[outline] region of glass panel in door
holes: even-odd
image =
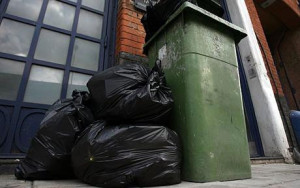
[[[111,1],[98,0],[1,0],[1,7],[7,7],[0,14],[0,119],[1,132],[0,133],[0,155],[8,154],[9,156],[26,152],[29,146],[31,139],[38,129],[41,120],[45,112],[56,100],[64,98],[71,97],[72,91],[76,89],[81,90],[87,90],[86,84],[93,74],[101,70],[105,66],[101,65],[105,60],[104,56],[106,48],[103,44],[106,35],[108,15],[114,15],[108,13],[109,8],[107,3],[112,4]]]

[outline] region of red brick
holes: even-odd
[[[143,36],[144,32],[142,31],[140,31],[136,29],[134,29],[125,25],[120,25],[119,27],[118,25],[118,30],[119,28],[120,32],[126,32],[134,35],[143,37],[144,35]]]
[[[133,51],[132,47],[127,46],[125,45],[121,45],[119,49],[121,52],[124,52],[131,53],[132,55]]]
[[[142,25],[138,25],[138,30],[141,31],[145,32],[144,27]]]
[[[124,39],[120,39],[120,44],[123,45],[121,44],[133,47],[138,49],[142,49],[143,48],[143,44],[138,42],[132,41],[134,40]]]
[[[133,49],[133,53],[136,55],[142,56],[146,56],[143,54],[143,50],[141,49]]]
[[[123,19],[129,21],[130,21],[137,24],[142,25],[141,20],[137,18],[130,16],[126,14],[120,14],[118,18],[119,19]]]
[[[135,42],[144,43],[144,37],[138,36],[130,33],[124,32],[120,32],[119,37],[119,39],[127,39],[135,41]]]
[[[269,6],[264,9],[276,17],[281,20],[281,22],[285,24],[289,29],[295,29],[300,26],[300,10],[297,4],[297,1],[295,0],[277,0]],[[255,0],[255,2],[259,5],[265,1],[267,0]]]

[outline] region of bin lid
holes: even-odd
[[[178,16],[183,12],[187,12],[197,14],[205,17],[213,22],[216,22],[222,25],[234,34],[234,38],[236,43],[237,43],[242,39],[246,37],[247,35],[245,30],[221,18],[197,6],[189,2],[185,2],[180,6],[176,12],[172,14],[165,24],[158,30],[144,46],[144,54],[147,54],[149,46],[155,39],[159,34],[161,32]]]

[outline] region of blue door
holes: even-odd
[[[240,79],[241,88],[243,100],[243,104],[246,123],[248,141],[249,145],[250,156],[253,157],[260,157],[264,156],[261,140],[258,128],[257,122],[253,105],[249,88],[246,76],[238,47],[237,47],[236,51],[237,51],[238,62]],[[231,22],[231,20],[227,5],[226,0],[218,0],[221,4],[224,9],[224,14],[223,18],[226,20]]]
[[[98,71],[105,69],[108,65],[109,50],[109,42],[112,37],[113,32],[110,30],[112,26],[115,4],[116,1],[106,0],[2,0],[0,6],[0,123],[0,154],[1,158],[21,158],[28,149],[31,140],[39,128],[39,124],[49,106],[58,99],[63,98],[70,97],[73,89],[87,90],[85,85],[89,78]]]

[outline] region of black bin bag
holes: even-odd
[[[150,6],[147,6],[146,11],[147,11],[142,18],[141,21],[143,25],[146,32],[146,36],[145,41],[147,42],[166,22],[173,13],[185,2],[190,2],[203,8],[219,16],[222,16],[224,11],[223,10],[219,3],[218,5],[218,0],[159,0],[161,1],[155,0],[149,0],[149,2]]]
[[[143,25],[146,32],[146,35],[145,39],[146,43],[160,28],[168,19],[183,3],[187,1],[192,3],[197,4],[197,0],[159,0],[161,1],[154,0],[150,0],[149,2],[150,6],[147,6],[146,10],[146,14],[142,17],[141,21]]]
[[[140,124],[132,125],[123,125],[111,126],[102,121],[98,121],[93,124],[82,133],[72,151],[72,162],[75,174],[77,177],[86,183],[96,186],[103,187],[121,187],[140,186],[138,187],[168,185],[180,183],[180,173],[181,151],[177,134],[173,131],[162,126],[151,124],[144,125]]]
[[[156,64],[152,70],[150,70],[145,66],[141,64],[132,63],[116,66],[99,73],[91,78],[88,82],[87,85],[90,92],[93,103],[94,103],[92,108],[96,119],[104,119],[108,121],[119,122],[142,122],[163,123],[167,121],[172,108],[173,102],[171,91],[166,85],[165,78],[160,66],[160,61],[157,61]]]
[[[19,179],[35,180],[52,179],[72,178],[74,175],[71,165],[71,151],[76,139],[83,129],[87,127],[94,119],[91,111],[84,105],[89,99],[89,94],[86,92],[73,91],[73,99],[59,100],[50,107],[41,123],[40,128],[36,135],[33,139],[26,157],[15,170],[15,176]]]

